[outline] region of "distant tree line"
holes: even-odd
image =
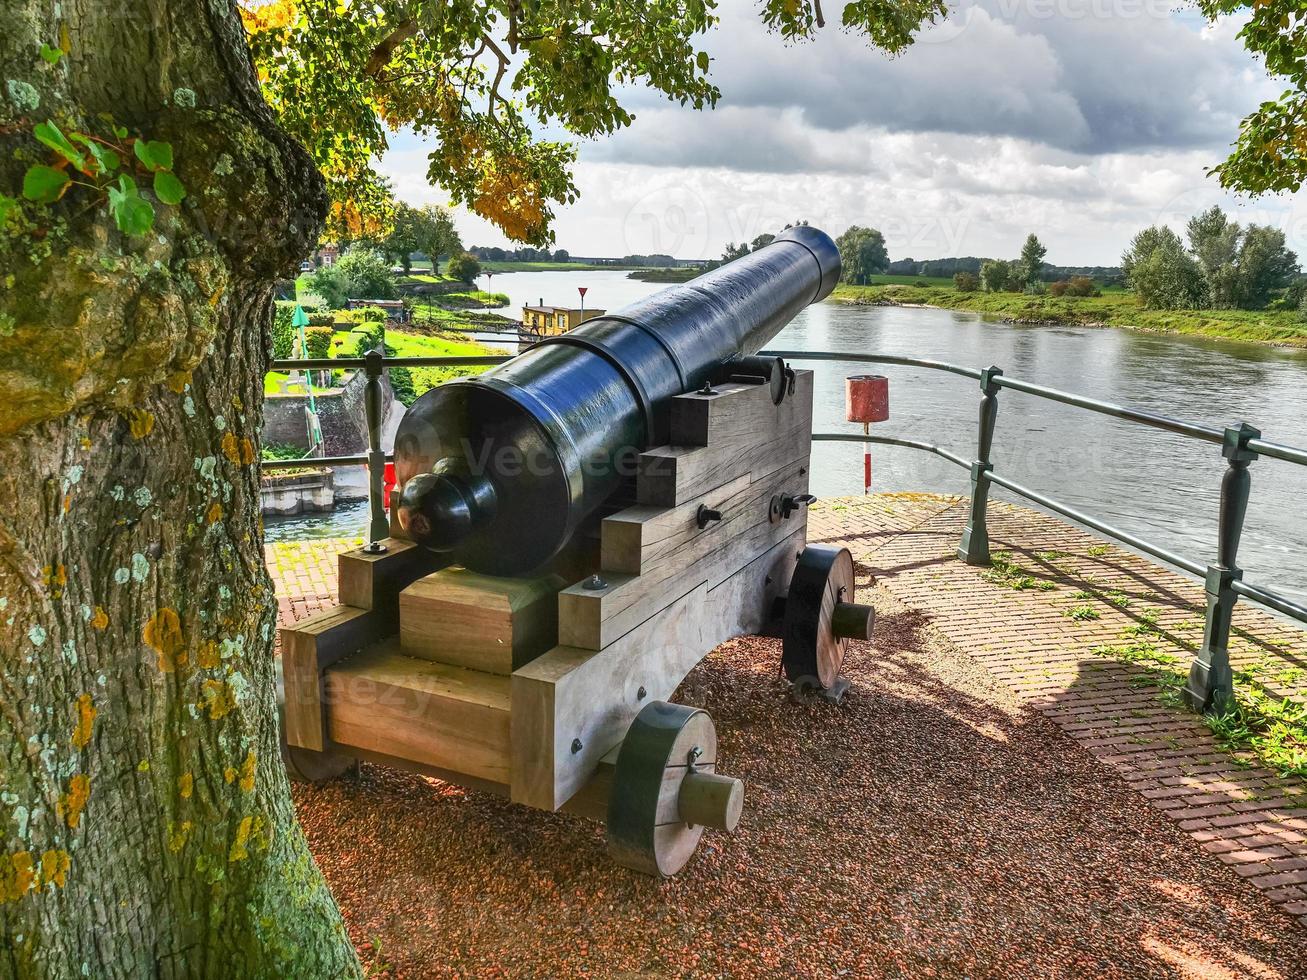
[[[500,262],[567,262],[571,260],[570,252],[566,249],[551,250],[547,248],[537,248],[526,246],[508,249],[496,246],[472,246],[467,250],[469,254],[481,260]]]
[[[891,275],[948,278],[960,273],[968,273],[978,276],[983,264],[994,260],[984,257],[965,256],[925,260],[907,258],[891,261],[884,272]],[[1046,283],[1078,276],[1090,278],[1107,285],[1122,282],[1122,269],[1118,266],[1062,266],[1044,263],[1038,273],[1038,278]]]
[[[1191,218],[1186,227],[1186,242],[1167,226],[1152,226],[1136,234],[1123,256],[1122,265],[1127,283],[1145,305],[1156,309],[1261,309],[1274,298],[1283,305],[1302,307],[1307,284],[1301,275],[1296,254],[1287,248],[1284,232],[1269,226],[1252,224],[1242,226],[1232,220],[1217,206]]]

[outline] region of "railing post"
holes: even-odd
[[[371,547],[389,536],[389,520],[384,504],[384,480],[385,454],[381,447],[381,435],[383,423],[381,377],[384,366],[384,353],[377,348],[365,353],[365,371],[367,379],[365,391],[365,408],[368,433],[368,492],[370,516],[369,537]]]
[[[1245,423],[1225,429],[1222,454],[1229,461],[1222,481],[1218,529],[1218,551],[1216,564],[1208,566],[1206,576],[1207,607],[1203,645],[1192,662],[1183,698],[1192,711],[1204,712],[1231,698],[1233,693],[1233,680],[1228,648],[1233,610],[1238,597],[1231,586],[1243,576],[1237,564],[1237,554],[1250,492],[1249,465],[1258,455],[1247,447],[1248,440],[1260,438],[1261,431]]]
[[[991,564],[986,520],[989,485],[988,474],[993,468],[990,458],[998,408],[997,395],[1000,387],[994,379],[1003,373],[996,365],[981,371],[980,382],[982,393],[979,409],[979,427],[977,456],[971,467],[971,496],[969,516],[957,552],[959,558],[971,565],[986,565]]]

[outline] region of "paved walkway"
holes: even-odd
[[[1155,668],[1119,660],[1147,643],[1151,657],[1173,655],[1182,670],[1202,640],[1204,600],[1201,585],[1043,513],[992,501],[988,520],[992,553],[1001,556],[998,570],[974,568],[956,560],[955,551],[966,519],[966,498],[901,494],[831,501],[810,514],[810,540],[843,543],[872,577],[908,606],[926,615],[934,627],[1126,780],[1222,861],[1307,925],[1307,787],[1300,778],[1282,778],[1258,765],[1250,754],[1225,751],[1205,722],[1175,704],[1174,687],[1159,687]],[[1241,602],[1231,652],[1236,668],[1255,669],[1258,681],[1277,694],[1302,694],[1307,656],[1307,633]]]
[[[1205,722],[1177,706],[1172,672],[1156,663],[1174,657],[1173,670],[1182,670],[1203,635],[1202,586],[1044,514],[996,501],[990,505],[991,548],[1000,561],[993,570],[968,567],[953,556],[965,517],[964,499],[923,494],[895,494],[833,500],[812,509],[809,539],[846,544],[872,580],[907,607],[925,616],[939,633],[1114,771],[1236,874],[1252,882],[1265,896],[1307,925],[1307,787],[1300,778],[1282,778],[1258,764],[1252,755],[1223,749]],[[1307,686],[1307,634],[1242,603],[1237,612],[1234,661],[1274,695],[1301,694]],[[268,564],[277,586],[283,622],[300,618],[334,601],[337,552],[358,542],[325,540],[268,546]]]

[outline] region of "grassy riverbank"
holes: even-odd
[[[1183,311],[1149,310],[1141,308],[1133,295],[1125,292],[1108,292],[1096,297],[1059,297],[1013,293],[960,292],[946,285],[892,285],[838,286],[830,300],[851,305],[919,305],[974,312],[1013,322],[1055,324],[1106,325],[1155,332],[1208,337],[1307,348],[1307,324],[1297,311],[1202,310]]]

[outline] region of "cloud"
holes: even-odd
[[[1157,148],[1188,148],[1229,139],[1234,124],[1276,87],[1250,70],[1251,60],[1233,38],[1233,23],[1209,31],[1191,18],[1172,15],[1168,0],[991,0],[955,5],[947,21],[928,30],[900,58],[890,58],[872,49],[862,38],[829,27],[810,43],[786,46],[764,29],[752,4],[730,0],[722,6],[722,25],[707,41],[725,106],[780,110],[797,107],[806,126],[832,133],[867,125],[899,132],[929,132],[1016,137],[1067,150],[1094,153]],[[611,144],[610,159],[623,153],[621,136]]]
[[[882,228],[892,256],[1013,255],[1027,232],[1036,230],[1050,247],[1049,260],[1067,264],[1111,264],[1137,229],[1159,221],[1179,226],[1188,215],[1218,202],[1238,218],[1284,226],[1292,247],[1307,255],[1307,227],[1295,198],[1240,202],[1223,193],[1204,171],[1224,157],[1242,116],[1278,89],[1234,37],[1240,25],[1231,19],[1209,28],[1195,14],[1175,14],[1166,0],[984,0],[956,5],[949,20],[925,32],[902,57],[891,59],[831,27],[813,43],[788,46],[762,29],[754,3],[726,0],[720,26],[706,40],[723,97],[716,111],[700,112],[669,104],[648,89],[632,89],[625,99],[636,113],[635,125],[607,139],[582,143],[576,177],[582,199],[559,214],[557,241],[577,255],[667,251],[686,258],[718,255],[724,246],[803,217],[835,233],[854,223]],[[444,202],[444,195],[425,186],[425,148],[405,136],[383,163],[405,199]],[[503,243],[502,235],[481,220],[462,213],[459,225],[468,243]]]

